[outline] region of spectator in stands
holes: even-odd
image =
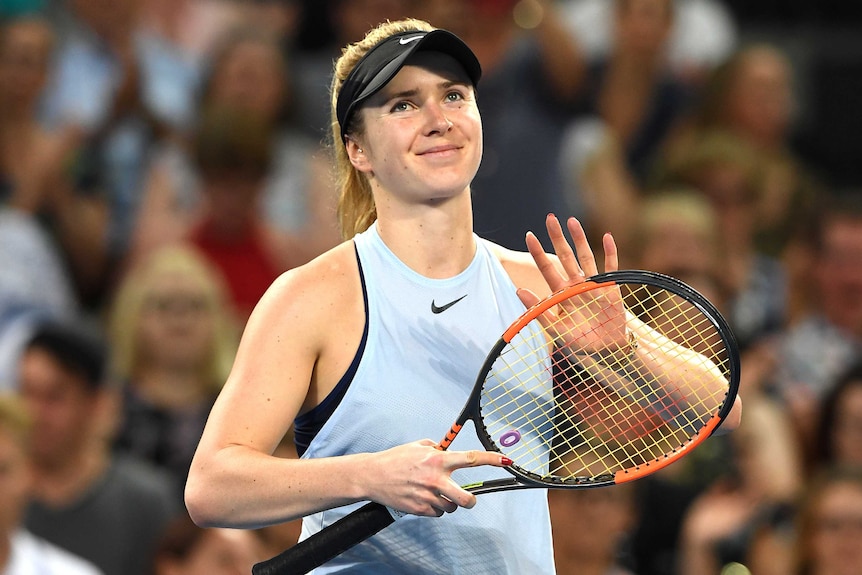
[[[68,324],[45,324],[38,329],[28,343],[20,360],[19,388],[34,423],[30,449],[33,474],[33,497],[25,516],[25,525],[31,532],[92,562],[107,575],[144,575],[158,535],[177,511],[176,501],[168,478],[141,462],[111,456],[109,446],[116,416],[116,399],[112,390],[106,387],[105,368],[106,351],[103,344],[79,326]]]
[[[124,276],[113,301],[109,318],[109,337],[112,353],[112,378],[122,386],[121,418],[114,445],[118,451],[146,460],[170,472],[173,478],[177,504],[182,504],[182,494],[189,466],[213,402],[230,369],[238,340],[237,320],[233,313],[222,276],[197,250],[188,245],[174,244],[161,248],[142,260]]]
[[[577,107],[578,117],[567,126],[561,153],[567,188],[567,199],[574,209],[580,208],[586,212],[585,219],[594,236],[611,230],[623,245],[627,245],[642,194],[653,166],[662,150],[665,139],[688,110],[692,90],[670,72],[666,56],[666,49],[673,23],[675,3],[669,0],[613,0],[612,47],[603,58],[588,61],[586,77]]]
[[[822,198],[812,227],[802,240],[808,253],[806,259],[807,283],[811,291],[809,306],[804,316],[779,334],[774,351],[774,367],[767,382],[787,404],[806,445],[811,441],[819,402],[836,384],[837,379],[859,359],[862,352],[862,199],[854,194],[836,195],[832,198]]]
[[[703,89],[691,115],[677,132],[668,139],[665,153],[672,161],[677,153],[684,153],[704,132],[727,131],[744,140],[757,151],[761,165],[761,192],[758,198],[755,213],[758,224],[757,247],[761,252],[777,257],[781,256],[800,221],[811,208],[822,187],[802,160],[793,152],[790,143],[797,114],[791,62],[785,54],[775,47],[767,44],[753,44],[738,49],[713,71]]]
[[[728,298],[726,313],[740,344],[744,348],[783,328],[787,322],[789,280],[781,259],[763,252],[758,246],[757,239],[761,223],[758,216],[758,208],[763,192],[763,164],[757,149],[745,139],[732,132],[716,130],[701,132],[690,140],[686,149],[663,164],[655,185],[660,188],[677,185],[689,186],[699,191],[711,204],[719,224],[721,281]]]
[[[269,157],[262,183],[263,189],[257,206],[266,224],[281,233],[303,236],[304,261],[338,243],[335,201],[327,154],[298,129],[290,111],[291,89],[288,81],[289,65],[274,37],[243,27],[231,31],[220,43],[212,58],[212,68],[203,88],[198,123],[213,122],[213,116],[223,112],[254,115],[271,134]],[[168,142],[161,150],[151,169],[135,231],[134,258],[155,246],[184,236],[189,226],[194,225],[205,203],[201,178],[189,142]]]
[[[796,548],[798,559],[794,575],[852,575],[862,572],[862,547],[858,544],[862,536],[862,472],[858,467],[824,469],[808,488],[799,519]]]
[[[74,164],[78,151],[78,141],[72,130],[46,128],[38,117],[40,104],[44,96],[55,38],[55,34],[46,20],[32,15],[0,24],[0,205],[16,210],[35,219],[49,236],[72,284],[75,299],[85,299],[98,290],[105,272],[105,253],[103,236],[107,225],[107,214],[104,202],[99,198],[81,194],[75,187],[69,165]]]
[[[794,506],[804,484],[804,472],[800,450],[787,413],[775,402],[762,395],[745,396],[746,415],[738,430],[728,436],[734,446],[733,467],[696,498],[685,514],[680,542],[678,574],[718,575],[724,566],[733,562],[750,565],[753,573],[778,575],[787,573],[792,562],[792,542],[782,535],[791,527]],[[762,551],[767,546],[771,551],[765,558]]]
[[[716,215],[710,203],[697,190],[690,188],[678,188],[652,193],[643,198],[633,233],[631,259],[625,266],[659,272],[678,278],[698,290],[720,309],[724,309],[725,297],[718,276],[721,253],[721,235]]]
[[[853,466],[862,467],[862,359],[853,364],[838,377],[833,387],[826,393],[819,406],[817,417],[817,426],[813,444],[811,467],[815,472],[828,467],[841,466]]]
[[[266,221],[260,208],[266,176],[272,165],[273,137],[272,126],[255,114],[237,110],[212,108],[205,111],[192,143],[194,164],[200,176],[204,201],[200,215],[185,232],[185,237],[203,253],[221,272],[227,282],[230,296],[242,326],[257,302],[271,283],[283,272],[308,260],[307,252],[296,236],[282,232]]]
[[[7,575],[102,575],[101,571],[88,562],[30,533],[22,527],[23,514],[29,500],[31,489],[31,477],[29,469],[29,438],[32,431],[30,419],[27,415],[23,404],[17,396],[8,393],[0,393],[0,573]]]
[[[674,0],[674,15],[670,37],[665,56],[672,73],[686,83],[696,87],[704,82],[710,71],[726,59],[736,47],[738,41],[739,27],[734,15],[724,0]],[[604,58],[613,50],[613,21],[614,3],[606,0],[561,0],[561,12],[566,22],[580,42],[589,60],[599,60]]]
[[[45,100],[41,109],[41,119],[49,126],[69,134],[78,150],[73,168],[73,184],[77,193],[101,198],[107,209],[106,229],[99,232],[99,252],[110,265],[111,271],[124,261],[139,202],[141,188],[152,144],[168,132],[177,113],[161,99],[169,90],[164,89],[168,76],[154,71],[145,52],[148,46],[137,34],[140,21],[141,0],[65,0],[52,4],[58,31],[58,38]],[[111,286],[112,277],[100,277],[91,296],[92,307],[99,308]]]

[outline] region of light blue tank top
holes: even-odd
[[[429,279],[408,268],[385,246],[374,225],[354,238],[365,284],[368,311],[367,342],[345,395],[310,443],[302,458],[314,458],[377,451],[424,438],[439,442],[463,407],[486,355],[508,325],[524,311],[514,285],[484,239],[477,238],[477,253],[468,268],[453,278]],[[554,574],[551,533],[546,491],[542,488],[480,495],[474,509],[459,509],[440,518],[406,516],[313,573],[484,575]],[[352,504],[304,518],[301,540],[328,525],[362,504]],[[461,484],[509,474],[502,469],[487,467],[456,470],[452,479]],[[469,422],[451,445],[451,450],[484,450]]]

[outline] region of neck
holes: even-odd
[[[391,206],[378,206],[378,230],[384,242],[402,262],[415,271],[431,279],[441,279],[454,276],[466,269],[474,257],[476,248],[472,227],[472,213],[469,190],[462,194],[442,201],[444,205],[428,204],[419,209],[400,210]]]
[[[165,408],[181,408],[196,405],[205,395],[207,386],[198,369],[194,368],[186,369],[175,369],[159,367],[151,367],[139,374],[134,380],[135,389],[148,401],[157,406]]]
[[[72,503],[88,491],[107,469],[109,461],[106,447],[94,441],[93,446],[81,450],[79,455],[70,457],[63,461],[50,465],[35,463],[33,469],[33,488],[34,498],[49,505],[56,506],[63,506]]]

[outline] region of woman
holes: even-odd
[[[172,244],[158,249],[141,261],[125,275],[115,296],[109,317],[112,357],[112,376],[122,388],[121,422],[113,444],[117,451],[145,459],[169,472],[176,481],[177,495],[181,495],[188,469],[209,410],[230,369],[238,340],[238,325],[220,273],[194,247],[184,244]]]
[[[186,489],[186,502],[193,518],[202,525],[258,526],[304,516],[303,537],[350,511],[342,506],[369,499],[412,515],[446,517],[434,521],[409,516],[324,566],[319,573],[359,566],[359,572],[380,573],[554,573],[547,499],[540,489],[494,495],[469,512],[453,513],[459,507],[473,508],[477,499],[458,485],[492,471],[461,469],[508,464],[500,454],[487,452],[467,433],[457,441],[466,451],[438,451],[432,439],[443,434],[460,409],[487,351],[507,325],[542,295],[597,273],[596,262],[579,222],[567,222],[577,250],[577,260],[556,217],[549,215],[547,225],[560,261],[547,256],[532,232],[526,239],[532,258],[491,244],[473,235],[470,187],[482,154],[482,133],[474,89],[481,72],[475,56],[457,37],[415,19],[382,24],[358,43],[347,48],[335,67],[332,109],[335,146],[342,187],[340,225],[350,240],[280,277],[261,300],[248,323],[233,370],[214,407],[195,456]],[[296,415],[295,433],[302,460],[276,459],[270,455]],[[604,236],[605,269],[617,268],[617,251],[612,237]]]

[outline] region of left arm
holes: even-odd
[[[620,300],[617,321],[606,321],[600,330],[577,330],[584,332],[597,332],[603,331],[620,342],[618,349],[627,349],[629,331],[633,332],[637,341],[630,367],[643,373],[674,372],[687,379],[696,377],[705,380],[705,387],[721,391],[726,389],[727,381],[713,362],[695,351],[682,347],[624,311]],[[566,287],[584,282],[587,278],[599,273],[594,255],[581,224],[574,218],[568,219],[567,226],[572,237],[575,249],[567,241],[559,221],[554,215],[549,215],[546,222],[549,235],[553,244],[556,258],[546,253],[538,239],[531,232],[527,236],[527,247],[550,292],[555,292]],[[611,234],[604,234],[605,272],[618,270],[618,256],[615,242]],[[737,396],[731,410],[720,429],[729,431],[738,427],[741,417],[742,401]],[[525,306],[530,307],[541,300],[532,289],[518,289],[518,295]],[[669,383],[670,378],[664,378],[656,383],[662,384],[664,394],[671,394],[675,386]],[[655,369],[656,362],[666,364],[659,370]]]

